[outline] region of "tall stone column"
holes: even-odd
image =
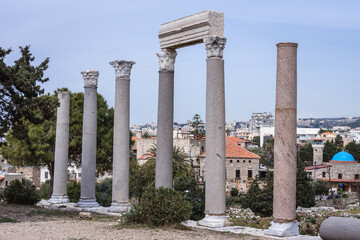
[[[173,148],[173,135],[174,89],[174,70],[175,58],[177,54],[175,50],[169,49],[162,49],[161,53],[157,53],[159,60],[159,84],[158,107],[157,139],[156,163],[155,186],[158,187],[164,186],[162,187],[172,188]]]
[[[97,140],[97,88],[99,72],[97,71],[83,71],[82,73],[84,80],[84,101],[83,124],[82,149],[82,166],[81,189],[81,193],[80,200],[78,203],[78,207],[98,207],[99,205],[96,201],[95,193],[96,175],[96,162]]]
[[[129,198],[129,159],[130,155],[129,150],[130,147],[129,140],[130,112],[130,74],[132,66],[136,62],[128,61],[114,61],[109,63],[115,68],[115,75],[116,79],[115,88],[115,102],[114,125],[113,148],[113,168],[112,191],[112,203],[109,211],[114,212],[126,212],[130,209]]]
[[[296,172],[297,162],[296,139],[297,115],[297,43],[277,43],[277,66],[276,89],[275,127],[274,150],[274,189],[273,212],[273,221],[271,227],[267,230],[267,234],[281,236],[290,236],[299,234],[298,228],[298,224],[296,220]]]
[[[54,177],[53,190],[52,197],[47,201],[50,203],[68,203],[69,199],[67,195],[67,178],[68,157],[69,137],[69,119],[70,97],[70,92],[58,92],[58,99],[60,104],[57,110],[56,136],[55,145],[55,156]]]
[[[226,206],[225,166],[225,107],[224,68],[223,51],[227,39],[215,36],[203,38],[207,53],[207,71],[206,94],[206,147],[205,170],[205,218],[198,223],[202,225],[212,227],[223,227],[225,222]]]

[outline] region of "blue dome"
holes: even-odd
[[[333,156],[332,161],[355,161],[354,157],[350,154],[344,151],[342,151],[338,153]]]

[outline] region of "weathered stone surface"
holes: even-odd
[[[91,212],[80,212],[79,215],[80,218],[83,219],[92,219],[92,215]]]
[[[110,63],[115,69],[116,82],[115,85],[115,106],[114,121],[113,166],[112,195],[112,202],[110,211],[119,212],[127,211],[129,207],[129,159],[130,155],[129,150],[130,149],[129,142],[130,109],[130,74],[132,66],[136,62],[128,61],[114,61]]]
[[[173,125],[174,91],[174,72],[168,71],[159,71],[159,86],[158,109],[157,140],[156,163],[155,186],[160,187],[172,188],[172,181],[173,159]]]
[[[69,122],[70,100],[70,92],[58,92],[58,99],[60,104],[57,110],[56,136],[55,147],[55,151],[54,182],[53,191],[51,199],[49,199],[49,203],[68,203],[69,200],[67,196],[67,175],[68,157],[69,135]]]
[[[97,85],[99,73],[98,71],[84,71],[82,73],[84,80],[84,101],[83,124],[82,149],[82,161],[81,159],[82,167],[81,190],[80,200],[78,204],[79,207],[97,207],[100,205],[96,202],[95,193],[96,170],[97,130]]]
[[[203,37],[215,36],[224,37],[224,13],[215,11],[204,11],[202,12],[185,17],[169,22],[162,24],[159,31],[160,48],[171,48],[175,49],[203,42]]]
[[[207,58],[216,57],[222,58],[223,56],[223,51],[225,47],[226,42],[226,38],[221,38],[217,36],[213,36],[215,37],[207,37],[203,40],[206,48],[207,54]]]
[[[175,63],[175,59],[177,55],[176,50],[170,49],[161,49],[163,50],[159,53],[157,53],[159,64],[159,71],[174,71]]]
[[[360,237],[360,219],[349,218],[335,217],[331,217],[324,220],[320,227],[320,237],[324,240],[358,240]]]
[[[273,221],[268,233],[280,236],[285,236],[298,235],[297,223],[295,219],[296,215],[296,163],[297,159],[296,148],[297,100],[297,43],[277,43],[277,68],[276,91],[275,126],[274,159],[274,190],[273,213],[274,223]]]

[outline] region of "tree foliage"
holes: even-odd
[[[6,132],[12,127],[12,134],[19,139],[23,138],[27,133],[26,125],[24,125],[24,119],[34,124],[42,123],[42,117],[33,110],[35,109],[46,113],[45,109],[49,108],[49,103],[38,97],[44,93],[44,89],[39,85],[48,81],[48,78],[44,78],[44,72],[48,67],[49,58],[47,58],[37,66],[32,65],[35,59],[30,52],[30,46],[26,46],[24,47],[20,47],[21,57],[15,61],[13,65],[7,65],[5,62],[6,57],[11,53],[11,49],[6,50],[0,47],[0,137],[3,137]]]
[[[200,116],[199,114],[195,114],[193,117],[191,124],[191,126],[195,129],[192,131],[192,135],[193,133],[195,139],[200,139],[206,135],[199,130],[204,126],[204,122],[202,121]]]
[[[344,150],[352,155],[357,162],[360,162],[360,144],[359,144],[354,141],[353,141],[349,143],[345,146]]]
[[[11,181],[9,185],[5,187],[3,194],[4,199],[7,203],[12,204],[10,203],[21,204],[32,205],[36,203],[41,200],[40,199],[39,194],[32,182],[23,178],[21,181],[18,179]]]
[[[312,185],[313,191],[315,195],[327,195],[330,188],[330,186],[329,182],[327,182],[322,180],[318,180],[312,183]]]
[[[296,186],[296,204],[297,208],[298,206],[307,208],[315,206],[315,195],[309,179],[305,170],[305,166],[303,162],[302,161],[298,161],[297,167]]]
[[[341,151],[341,148],[335,144],[333,140],[329,141],[327,140],[325,143],[323,153],[323,158],[324,162],[327,162],[332,159],[333,156],[340,151]]]
[[[301,161],[307,166],[313,165],[313,151],[312,144],[310,143],[308,143],[306,144],[300,148],[301,149],[297,152],[298,160]]]
[[[271,172],[267,172],[266,183],[266,184],[263,189],[261,189],[258,183],[257,179],[254,180],[243,200],[242,205],[243,208],[249,208],[255,213],[261,215],[259,216],[267,217],[272,215],[273,211],[273,173]]]

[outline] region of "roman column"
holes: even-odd
[[[224,67],[223,52],[226,42],[226,38],[215,36],[213,37],[207,37],[203,39],[207,53],[207,69],[206,92],[206,147],[205,170],[205,218],[199,222],[202,225],[212,227],[223,227],[225,222],[226,208],[225,163],[225,108]]]
[[[284,236],[299,235],[298,224],[296,220],[296,177],[297,157],[296,144],[297,112],[297,51],[298,43],[277,43],[277,65],[276,88],[275,128],[274,149],[274,189],[273,212],[273,220],[270,227],[266,233],[271,235]]]
[[[67,177],[68,158],[69,136],[69,119],[70,97],[70,92],[58,92],[58,99],[60,104],[57,110],[56,136],[55,143],[55,159],[53,187],[53,192],[51,198],[47,201],[50,203],[68,203],[69,199],[67,195],[67,183],[68,175]]]
[[[136,62],[128,61],[120,61],[116,60],[109,63],[115,68],[115,75],[116,79],[115,86],[115,101],[114,124],[113,147],[113,167],[112,190],[112,203],[109,211],[114,212],[126,212],[130,209],[129,198],[129,160],[130,154],[129,150],[130,146],[129,140],[130,112],[129,113],[130,105],[130,74],[132,66]]]
[[[97,71],[83,71],[82,73],[84,80],[84,101],[83,124],[82,149],[82,162],[81,193],[80,200],[78,203],[78,207],[98,207],[99,205],[96,201],[95,193],[96,175],[96,162],[97,140],[97,88],[99,72]]]
[[[175,50],[171,49],[162,49],[161,53],[157,53],[159,60],[159,82],[158,105],[157,139],[156,162],[155,187],[161,187],[172,188],[173,148],[173,121],[174,87],[174,70],[175,58],[177,54]]]

